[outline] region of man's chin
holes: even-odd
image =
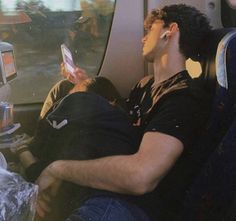
[[[150,54],[144,54],[143,52],[143,57],[145,61],[149,62],[153,62],[154,61],[154,57]]]

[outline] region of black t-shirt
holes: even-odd
[[[191,154],[194,147],[194,143],[198,136],[207,117],[207,109],[203,100],[203,93],[188,74],[186,70],[181,72],[153,87],[154,79],[150,75],[139,82],[132,91],[128,103],[131,117],[134,124],[139,128],[141,137],[145,132],[155,131],[170,135],[180,140],[184,146],[184,150],[181,156],[177,161],[175,165],[166,176],[158,185],[154,191],[139,198],[139,203],[147,212],[153,220],[163,221],[164,220],[180,220],[183,199],[189,185],[196,170],[196,166],[191,159]]]
[[[204,107],[202,92],[194,83],[193,79],[189,76],[187,71],[183,71],[153,87],[154,78],[151,76],[146,77],[137,84],[131,92],[130,97],[127,102],[130,116],[133,123],[140,130],[142,135],[146,132],[151,131],[158,131],[175,137],[181,141],[184,145],[184,147],[188,147],[189,144],[193,142],[195,136],[194,135],[195,131],[199,131],[199,126],[200,128],[206,115],[206,110]]]

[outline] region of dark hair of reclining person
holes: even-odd
[[[94,93],[103,97],[108,100],[110,104],[115,105],[117,105],[125,109],[125,104],[124,100],[121,96],[118,91],[109,79],[106,79],[108,78],[98,76],[98,77],[93,78],[89,78],[85,80],[84,80],[79,84],[75,85],[69,93],[81,92],[85,92]]]

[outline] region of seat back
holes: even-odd
[[[203,46],[203,54],[200,61],[202,66],[202,73],[198,80],[201,84],[209,97],[210,97],[209,102],[212,102],[209,119],[196,148],[197,153],[195,153],[196,159],[200,163],[205,162],[209,155],[218,145],[234,120],[236,109],[236,29],[223,29],[225,28],[212,31],[207,38],[208,39]]]
[[[195,149],[194,160],[203,166],[201,171],[196,178],[187,195],[185,203],[184,220],[189,221],[210,221],[225,220],[227,211],[234,199],[236,192],[236,29],[219,29],[213,31],[208,37],[209,45],[204,44],[204,51],[201,62],[202,63],[203,73],[199,79],[205,88],[212,96],[212,108],[209,120],[206,128],[200,140]]]
[[[188,195],[186,200],[184,218],[183,220],[188,221],[217,221],[236,220],[236,213],[235,215],[236,207],[235,201],[236,199],[236,119],[230,128],[219,145],[210,156],[206,164],[201,172],[198,176],[193,185]]]

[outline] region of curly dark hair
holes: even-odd
[[[209,32],[212,28],[209,23],[208,18],[202,13],[194,7],[183,4],[175,4],[166,6],[161,9],[155,9],[146,17],[144,25],[145,29],[149,30],[154,22],[159,19],[164,21],[164,27],[168,27],[171,23],[176,22],[178,25],[180,32],[179,47],[181,52],[186,58],[190,58],[194,60],[199,60],[202,43],[204,38]]]
[[[85,89],[84,90],[88,92],[92,92],[97,94],[105,98],[109,101],[111,101],[120,100],[121,98],[120,94],[111,81],[104,77],[98,76],[93,78],[87,79],[83,82],[82,83],[85,87]]]
[[[110,80],[106,78],[101,76],[96,76],[98,77],[90,78],[89,78],[80,83],[78,86],[81,89],[78,91],[84,91],[92,93],[94,93],[103,97],[109,101],[110,102],[115,102],[116,105],[122,109],[126,110],[126,105],[123,98],[122,98],[120,94],[116,88]]]

